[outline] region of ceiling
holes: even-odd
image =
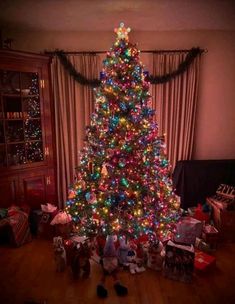
[[[0,0],[0,25],[3,29],[24,30],[61,31],[110,31],[122,21],[136,31],[161,31],[184,30],[235,30],[235,0],[46,0]]]

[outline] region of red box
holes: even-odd
[[[201,251],[195,251],[195,255],[194,266],[195,270],[202,271],[202,272],[206,271],[215,267],[216,263],[216,258],[213,256],[207,254]]]

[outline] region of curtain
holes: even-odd
[[[61,64],[58,57],[54,57],[51,64],[52,90],[54,100],[55,114],[56,153],[57,167],[57,183],[59,207],[63,208],[67,198],[68,186],[74,181],[75,169],[78,164],[79,158],[79,152],[83,146],[83,140],[85,136],[85,127],[90,124],[90,116],[93,111],[94,99],[93,89],[89,86],[79,85],[68,73]],[[70,55],[69,59],[77,71],[78,71],[89,79],[98,78],[100,67],[100,58],[96,55],[87,54],[85,55]]]
[[[166,148],[167,156],[173,168],[178,160],[190,160],[192,157],[194,140],[195,122],[196,111],[197,107],[198,93],[199,76],[200,56],[197,56],[187,71],[166,83],[154,85],[152,87],[153,107],[156,111],[156,116],[155,118],[159,126],[159,136],[165,135]],[[162,75],[173,72],[185,58],[188,53],[157,53],[153,55],[153,76]]]

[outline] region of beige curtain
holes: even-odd
[[[80,85],[68,73],[61,64],[58,57],[53,57],[51,68],[52,82],[52,91],[54,100],[55,112],[56,153],[57,163],[57,180],[59,207],[62,208],[67,199],[68,186],[74,181],[75,168],[78,164],[78,160],[79,152],[83,146],[83,141],[85,134],[85,127],[90,124],[90,116],[93,110],[94,102],[94,98],[93,89],[89,86]],[[78,71],[89,79],[98,78],[100,69],[100,60],[98,56],[86,54],[88,55],[70,55],[69,59],[76,69]]]
[[[195,125],[195,118],[197,105],[198,95],[199,74],[200,56],[197,56],[187,71],[164,84],[152,85],[153,107],[156,111],[156,120],[159,125],[159,135],[165,135],[167,156],[172,166],[173,170],[178,160],[187,160],[191,159],[193,150]],[[179,64],[185,59],[187,53],[159,53],[153,54],[153,75],[163,75],[167,73],[170,73],[178,68]]]

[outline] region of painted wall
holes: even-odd
[[[176,31],[152,32],[134,32],[130,34],[132,42],[138,42],[139,49],[189,49],[194,46],[198,46],[209,50],[203,56],[201,68],[201,75],[199,93],[199,102],[197,111],[196,126],[196,134],[194,154],[194,159],[228,159],[235,158],[235,31]],[[41,52],[54,49],[91,51],[100,50],[108,50],[114,41],[114,34],[109,32],[12,32],[8,31],[3,33],[4,37],[9,37],[14,39],[14,48],[20,50],[36,52]],[[151,72],[151,55],[142,54],[142,61]]]

